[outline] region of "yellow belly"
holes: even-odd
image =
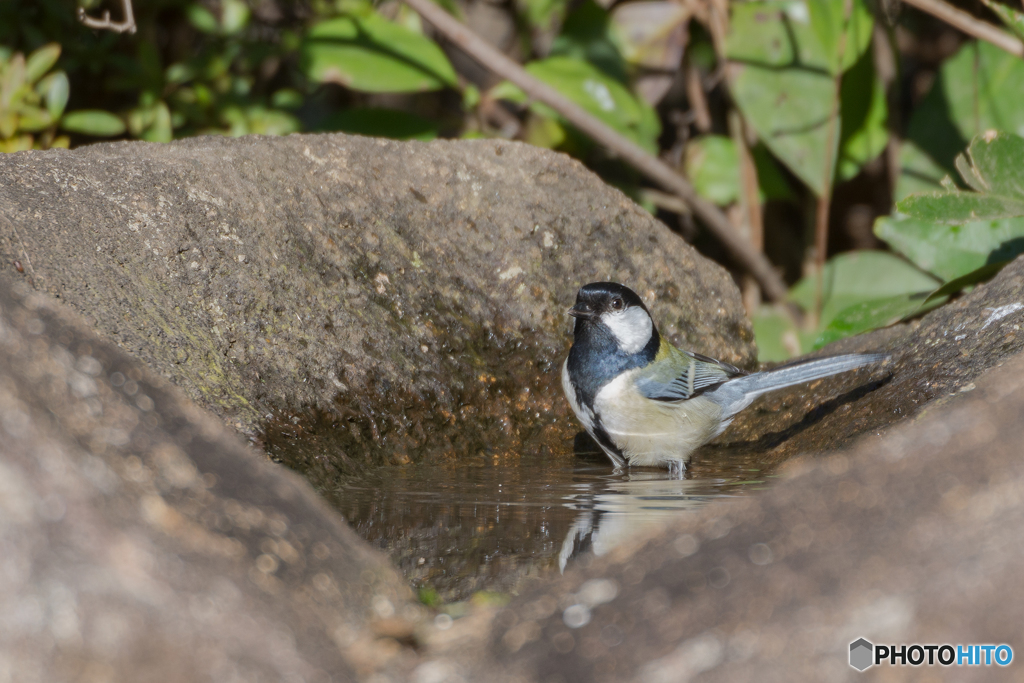
[[[686,464],[692,452],[715,436],[721,421],[722,413],[721,407],[702,396],[679,402],[665,402],[648,399],[635,389],[631,372],[627,372],[602,388],[595,398],[595,412],[601,417],[601,424],[612,440],[622,451],[630,465],[669,467]]]

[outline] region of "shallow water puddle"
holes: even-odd
[[[393,466],[376,469],[363,476],[339,480],[325,493],[359,534],[392,557],[413,584],[447,602],[465,599],[478,591],[515,592],[533,577],[540,577],[608,550],[683,511],[695,509],[712,499],[739,495],[763,484],[763,474],[749,456],[718,449],[705,461],[697,457],[687,479],[671,479],[666,471],[647,469],[615,472],[602,456],[589,454],[566,458],[524,453],[516,457],[482,455],[454,464]]]

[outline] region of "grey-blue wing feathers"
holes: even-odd
[[[736,367],[699,354],[672,349],[671,362],[656,362],[649,366],[651,370],[639,373],[634,383],[640,393],[649,399],[668,402],[684,401],[702,394],[723,407],[725,416],[734,415],[763,393],[841,373],[885,360],[886,354],[854,354],[797,362],[759,373],[748,374]]]
[[[669,357],[666,361],[654,363],[655,369],[647,373],[641,373],[634,382],[641,395],[653,400],[672,402],[686,400],[699,395],[710,389],[739,376],[745,376],[745,372],[736,367],[693,352],[682,351],[672,348]]]

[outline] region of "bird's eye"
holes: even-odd
[[[615,310],[622,310],[624,306],[624,301],[620,298],[614,298],[611,303],[611,307]]]

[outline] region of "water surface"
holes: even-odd
[[[552,458],[550,452],[479,456],[456,463],[392,466],[375,469],[362,476],[338,480],[325,492],[359,534],[391,556],[415,586],[433,588],[444,601],[462,600],[481,590],[516,593],[524,584],[595,554],[603,554],[619,542],[714,499],[736,496],[764,484],[764,473],[749,455],[713,447],[709,457],[697,457],[685,479],[671,479],[667,471],[652,469],[614,470],[605,458],[586,447],[586,440],[577,438],[577,455]]]

